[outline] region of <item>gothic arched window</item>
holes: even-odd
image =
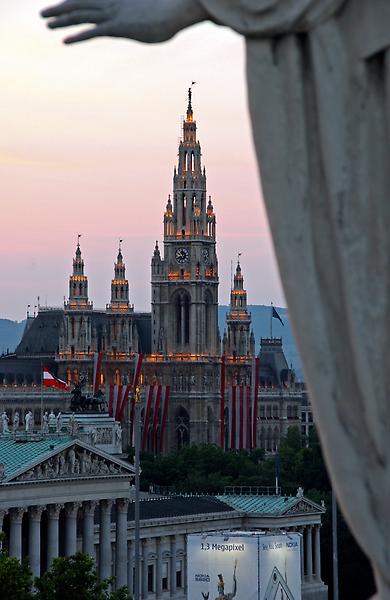
[[[210,351],[210,347],[212,336],[211,337],[212,330],[212,295],[208,289],[205,294],[205,339],[206,349]]]
[[[190,443],[190,428],[189,415],[187,411],[183,407],[179,407],[176,412],[175,419],[175,424],[177,447],[178,449],[182,448]]]
[[[175,320],[176,336],[175,336],[177,344],[182,347],[189,344],[190,334],[190,296],[185,292],[178,292],[174,300],[175,312]]]

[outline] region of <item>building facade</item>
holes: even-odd
[[[170,451],[189,443],[220,443],[221,421],[221,388],[227,390],[232,386],[255,386],[254,363],[256,351],[240,258],[233,279],[225,331],[221,342],[218,326],[218,298],[219,278],[217,249],[216,216],[211,198],[207,193],[206,170],[202,163],[201,147],[197,137],[197,127],[192,104],[192,93],[189,89],[188,104],[178,151],[178,160],[173,175],[173,188],[166,205],[163,221],[163,248],[156,243],[151,261],[151,313],[138,313],[131,302],[130,288],[120,242],[115,262],[109,302],[104,310],[95,309],[88,293],[88,280],[79,237],[69,280],[69,293],[62,308],[50,308],[39,306],[37,315],[28,319],[23,337],[15,353],[0,358],[1,404],[7,409],[15,410],[14,398],[24,398],[26,403],[33,402],[36,409],[53,401],[53,395],[45,392],[44,401],[37,398],[36,386],[40,385],[42,365],[70,384],[76,384],[81,377],[91,386],[93,378],[93,363],[96,353],[102,352],[101,388],[109,384],[123,385],[133,382],[135,354],[142,353],[144,357],[141,378],[144,385],[157,383],[170,387],[169,409],[165,432],[164,449]],[[294,383],[292,371],[284,357],[281,340],[273,338],[260,340],[259,385],[256,397],[258,425],[254,445],[272,453],[289,425],[300,425],[302,390]],[[126,440],[130,442],[127,412],[124,424]],[[69,405],[70,395],[62,394],[63,408]],[[228,422],[229,416],[226,410],[223,419]]]
[[[115,576],[115,587],[126,585],[132,590],[134,583],[134,502],[132,485],[135,468],[118,458],[118,448],[112,448],[110,452],[79,434],[70,436],[65,427],[55,434],[33,434],[11,433],[0,436],[0,531],[4,531],[9,554],[19,559],[28,558],[34,576],[39,576],[49,568],[54,558],[83,551],[94,559],[100,578]],[[302,599],[307,600],[327,600],[327,589],[321,578],[320,526],[324,508],[305,498],[301,489],[296,496],[262,495],[253,490],[242,493],[233,490],[220,496],[163,496],[144,494],[140,506],[140,528],[141,548],[140,575],[142,600],[174,599],[185,600],[187,596],[187,535],[191,533],[230,531],[296,532],[301,534],[301,557]]]

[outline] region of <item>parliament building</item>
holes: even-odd
[[[15,352],[0,358],[0,409],[19,410],[22,417],[27,405],[34,407],[35,421],[39,422],[39,390],[42,365],[70,384],[79,382],[81,375],[92,385],[94,355],[102,352],[101,387],[111,384],[122,385],[132,382],[136,354],[143,353],[142,385],[161,384],[170,388],[167,424],[164,434],[164,450],[170,451],[189,443],[222,443],[227,447],[228,430],[221,440],[221,430],[228,425],[228,399],[224,400],[221,413],[221,389],[228,391],[233,386],[254,389],[255,341],[240,262],[236,266],[224,332],[221,339],[218,324],[218,299],[219,277],[217,250],[216,215],[211,197],[207,193],[206,170],[202,163],[190,89],[186,115],[178,151],[178,161],[173,174],[173,190],[167,201],[164,214],[163,248],[156,242],[151,261],[151,313],[137,312],[132,303],[121,244],[115,261],[110,301],[104,310],[96,310],[88,294],[88,281],[79,240],[73,260],[73,271],[69,278],[69,295],[62,308],[38,307],[37,315],[29,316],[23,337]],[[260,344],[258,382],[255,399],[257,426],[252,446],[272,452],[290,425],[300,425],[304,414],[307,419],[307,393],[293,381],[293,375],[284,356],[281,338],[262,338]],[[70,400],[69,393],[45,393],[45,406],[64,411],[63,403]],[[124,428],[125,440],[129,440],[125,419]]]

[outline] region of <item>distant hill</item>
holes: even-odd
[[[287,308],[275,307],[278,313],[284,322],[284,326],[275,318],[272,319],[272,333],[273,337],[282,337],[283,341],[283,348],[288,364],[292,364],[299,381],[304,380],[301,362],[296,346],[290,326]],[[271,307],[263,305],[248,305],[248,309],[252,315],[252,325],[256,341],[256,353],[258,353],[260,346],[260,337],[270,337],[271,333],[270,329]],[[226,327],[226,313],[230,307],[221,305],[219,308],[219,323],[221,338]]]
[[[13,352],[21,339],[25,326],[26,321],[24,320],[20,322],[0,318],[0,354],[8,351]]]
[[[282,337],[284,350],[288,363],[293,365],[293,367],[296,372],[298,380],[303,380],[303,374],[300,360],[290,326],[287,308],[275,307],[284,322],[284,328],[277,319],[273,319],[272,328],[272,335],[276,337]],[[0,319],[0,353],[8,351],[14,351],[22,336],[26,321],[19,322],[6,319]],[[256,352],[259,351],[261,337],[270,337],[270,320],[271,310],[270,306],[260,305],[249,305],[248,308],[252,315],[252,324],[256,341]],[[222,338],[226,323],[225,315],[229,308],[223,305],[219,307],[219,326]]]

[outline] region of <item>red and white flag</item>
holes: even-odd
[[[43,385],[46,387],[53,387],[67,391],[69,391],[69,385],[64,381],[58,378],[51,373],[47,368],[43,368]]]
[[[118,420],[121,421],[123,420],[126,406],[129,398],[130,392],[134,392],[138,386],[141,370],[143,358],[143,354],[142,353],[138,354],[135,354],[134,372],[132,384],[127,386],[121,402],[118,416]],[[131,407],[131,412],[133,412],[133,407]]]
[[[231,385],[228,390],[228,412],[229,416],[228,429],[228,447],[232,449],[240,450],[244,449],[249,450],[253,448],[252,439],[254,411],[253,406],[254,397],[251,386],[247,385]]]
[[[168,417],[169,401],[169,386],[163,386],[159,384],[147,385],[143,397],[143,406],[144,418],[141,424],[141,447],[142,451],[148,450],[155,453],[162,452],[164,447],[164,436]],[[131,437],[135,430],[135,407],[132,401],[131,419],[130,423]],[[135,441],[131,438],[133,443]]]
[[[101,374],[102,358],[102,352],[99,352],[94,354],[94,361],[93,382],[93,392],[95,396],[98,393],[100,385]]]
[[[252,384],[251,413],[251,446],[254,450],[257,446],[257,429],[258,407],[258,400],[259,378],[259,373],[260,361],[259,357],[255,357],[252,362]]]

